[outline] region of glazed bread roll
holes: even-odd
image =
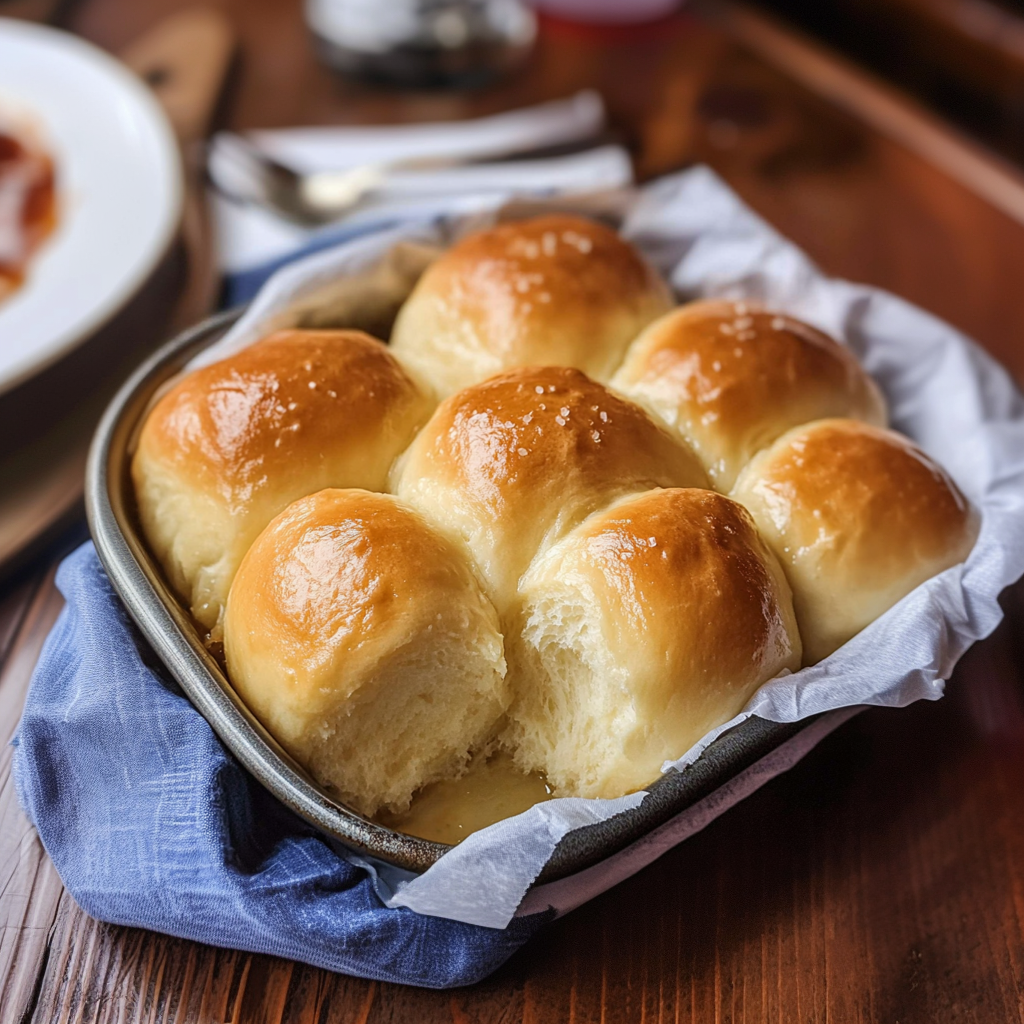
[[[195,619],[218,640],[224,603],[234,574],[248,547],[272,518],[296,498],[332,485],[384,490],[391,463],[429,416],[433,403],[382,343],[358,331],[281,331],[222,361],[190,373],[157,402],[144,423],[131,467],[141,523],[147,540],[179,596],[188,604]]]
[[[514,659],[518,672],[507,740],[521,769],[544,771],[560,796],[613,797],[641,788],[658,778],[663,761],[680,757],[705,734],[740,711],[757,687],[783,670],[800,668],[801,646],[788,585],[778,563],[759,536],[748,513],[739,504],[710,490],[665,489],[630,497],[591,517],[533,563],[521,584],[525,623],[515,642]]]
[[[600,507],[621,496],[659,486],[706,486],[706,476],[693,454],[637,406],[613,394],[578,370],[562,367],[537,367],[510,371],[462,391],[443,402],[396,466],[395,493],[423,512],[426,517],[467,546],[501,617],[513,605],[518,579],[538,551]]]
[[[390,341],[395,351],[445,395],[511,368],[529,365],[560,365],[580,368],[599,381],[607,381],[621,361],[625,349],[643,327],[673,306],[669,289],[633,246],[606,227],[582,217],[555,215],[504,224],[462,239],[430,266],[399,313]]]
[[[284,747],[323,787],[366,816],[381,808],[403,811],[418,787],[463,771],[472,751],[488,741],[507,704],[502,640],[493,607],[484,597],[462,554],[395,497],[366,491],[327,489],[294,502],[266,528],[243,559],[230,593],[224,627],[225,653],[232,683],[243,700]]]
[[[795,425],[829,417],[849,417],[884,427],[887,414],[881,392],[848,350],[824,334],[791,317],[759,310],[740,302],[700,301],[680,307],[651,324],[631,347],[621,368],[613,378],[612,386],[654,411],[693,445],[716,489],[728,493],[741,469],[752,456]]]
[[[750,510],[760,531],[781,562],[790,583],[803,642],[805,664],[813,664],[825,658],[925,580],[965,559],[974,545],[979,527],[978,517],[947,473],[902,435],[850,420],[835,419],[804,425],[785,434],[770,448],[756,456],[741,473],[732,496]]]

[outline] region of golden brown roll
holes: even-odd
[[[702,461],[716,489],[727,493],[742,468],[755,453],[798,424],[829,417],[849,417],[884,426],[887,411],[880,391],[849,351],[826,335],[791,317],[761,310],[740,302],[702,301],[682,306],[651,324],[633,344],[611,385],[654,411],[691,444]]]
[[[395,497],[366,491],[328,489],[298,500],[276,518],[249,549],[232,584],[224,626],[225,653],[232,683],[241,697],[279,742],[327,789],[367,816],[380,807],[403,811],[417,787],[463,771],[473,750],[488,741],[507,704],[502,640],[493,607],[488,603],[461,553]]]
[[[503,617],[513,602],[518,579],[542,545],[551,542],[596,509],[621,496],[659,486],[706,486],[706,476],[693,454],[637,406],[618,397],[577,370],[563,367],[541,367],[513,370],[462,391],[443,402],[397,465],[393,490],[448,533],[464,541],[476,562],[490,597]]]
[[[234,572],[250,544],[273,517],[294,499],[332,485],[384,489],[391,463],[429,416],[434,403],[379,341],[356,331],[281,331],[220,362],[190,373],[157,402],[144,424],[131,467],[140,517],[148,543],[195,619],[217,638],[224,604]]]
[[[586,520],[532,565],[521,583],[524,624],[513,648],[517,672],[508,740],[522,769],[544,771],[559,795],[614,797],[643,787],[658,778],[663,761],[678,758],[711,729],[738,714],[758,686],[785,669],[796,670],[800,664],[801,645],[785,576],[742,506],[711,490],[663,489],[628,498]]]
[[[801,426],[780,437],[772,447],[756,456],[741,473],[732,495],[750,510],[760,531],[781,562],[791,586],[807,665],[825,658],[925,580],[965,559],[976,541],[979,525],[978,517],[946,472],[902,435],[850,420],[832,419]]]
[[[598,223],[577,216],[557,215],[504,224],[462,239],[428,268],[400,312],[390,340],[395,351],[445,395],[510,368],[529,365],[561,365],[580,368],[599,381],[607,381],[619,364],[628,344],[645,325],[672,307],[672,298],[666,285],[629,242]]]

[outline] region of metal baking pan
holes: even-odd
[[[279,746],[238,697],[218,662],[208,653],[188,613],[168,587],[144,543],[138,523],[129,473],[130,454],[137,431],[156,391],[183,368],[192,356],[218,339],[240,316],[238,311],[219,314],[174,339],[143,364],[119,391],[106,411],[94,437],[87,468],[86,501],[89,526],[98,553],[115,590],[162,663],[229,750],[256,779],[295,813],[346,847],[410,871],[423,872],[451,848],[447,845],[406,835],[373,822],[325,794],[309,775]],[[697,761],[681,772],[670,771],[650,784],[647,798],[637,807],[612,819],[571,832],[560,842],[537,882],[547,882],[571,875],[613,855],[704,798],[810,724],[813,718],[785,725],[752,718],[715,740]]]

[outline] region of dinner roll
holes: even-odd
[[[706,476],[693,454],[636,405],[622,399],[574,368],[540,367],[512,370],[460,392],[443,402],[396,466],[395,492],[468,547],[500,616],[513,602],[518,580],[542,544],[549,543],[598,508],[620,496],[660,486],[706,486]]]
[[[652,409],[693,445],[717,490],[728,492],[740,470],[756,452],[796,425],[825,417],[844,416],[884,426],[887,414],[881,392],[847,349],[819,331],[791,317],[754,308],[742,302],[700,301],[678,308],[650,325],[631,347],[611,385]]]
[[[833,419],[809,424],[788,432],[750,462],[739,477],[732,496],[750,510],[762,534],[779,559],[789,579],[803,642],[805,665],[821,661],[928,578],[968,557],[980,527],[978,517],[946,472],[902,435],[851,420]]]
[[[370,816],[380,807],[403,811],[418,787],[463,771],[472,752],[490,739],[507,704],[503,647],[494,611],[460,553],[417,514],[391,495],[351,489],[328,489],[298,500],[272,521],[248,551],[231,586],[224,626],[225,655],[234,689],[280,743],[322,785],[357,811]]]
[[[673,300],[667,286],[631,245],[603,225],[577,216],[556,215],[509,223],[463,238],[429,267],[399,313],[390,341],[395,351],[433,383],[440,395],[448,394],[510,368],[528,365],[562,365],[580,368],[596,379],[607,381],[621,360],[627,346],[644,326],[670,308]]]
[[[788,585],[778,563],[759,536],[747,511],[716,491],[665,488],[630,497],[589,518],[532,565],[521,584],[525,620],[512,652],[518,671],[507,740],[521,769],[544,771],[560,796],[616,797],[657,780],[664,761],[680,757],[707,732],[738,714],[757,687],[783,670],[799,668],[801,648]]]
[[[195,619],[218,640],[224,603],[234,572],[250,544],[273,517],[295,499],[328,486],[350,486],[384,490],[391,463],[430,414],[433,403],[380,342],[358,331],[281,331],[224,360],[189,373],[158,401],[143,426],[131,467],[139,513],[146,539],[180,597],[188,604]]]

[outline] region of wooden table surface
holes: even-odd
[[[944,700],[899,711],[868,710],[840,729],[797,766],[640,874],[553,925],[488,981],[444,994],[352,979],[269,957],[232,952],[93,921],[81,913],[63,887],[12,796],[8,747],[34,658],[61,604],[45,562],[5,586],[0,596],[0,1016],[3,1021],[418,1021],[561,1021],[998,1022],[1024,1020],[1024,591],[1007,591],[1005,624],[964,658]],[[1024,223],[980,197],[968,179],[921,157],[922,147],[849,112],[871,108],[870,92],[824,100],[809,89],[814,63],[781,70],[771,48],[746,32],[746,50],[724,29],[687,17],[616,35],[547,22],[529,68],[513,78],[475,95],[380,93],[338,81],[316,64],[300,20],[300,0],[220,0],[241,35],[241,58],[222,116],[231,127],[436,119],[495,111],[593,86],[604,93],[615,125],[646,177],[700,160],[709,163],[756,209],[815,256],[827,271],[890,288],[968,330],[1024,380]],[[81,0],[70,21],[75,30],[114,51],[187,0]]]

